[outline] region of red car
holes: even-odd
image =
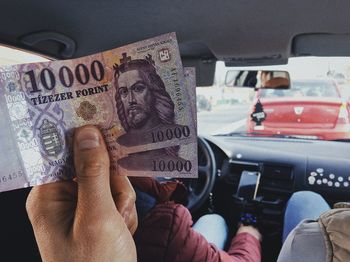
[[[248,132],[266,135],[288,135],[303,138],[309,138],[329,140],[344,139],[350,139],[350,109],[349,104],[342,99],[336,83],[332,80],[324,79],[312,79],[308,80],[294,80],[290,89],[286,90],[262,89],[258,91],[256,97],[252,111],[253,113],[249,116],[248,123]],[[254,113],[265,118],[260,125],[256,123],[256,118],[254,122],[252,118]],[[258,109],[255,108],[259,99],[263,107],[258,105]]]

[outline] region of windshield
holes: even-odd
[[[49,58],[46,58],[40,55],[27,51],[14,48],[7,46],[0,45],[0,66],[5,66],[19,64],[25,63],[44,62],[49,61]]]
[[[208,135],[232,135],[282,137],[308,139],[333,140],[350,140],[350,58],[338,57],[305,57],[303,58],[291,58],[287,65],[256,67],[225,67],[224,62],[218,62],[216,67],[215,78],[213,86],[203,87],[197,87],[198,133]],[[226,73],[230,70],[284,70],[289,72],[291,81],[291,88],[287,90],[242,88],[225,86]]]

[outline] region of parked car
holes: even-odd
[[[252,133],[256,132],[266,135],[289,135],[304,138],[310,138],[327,140],[350,139],[350,111],[349,104],[345,103],[335,82],[330,79],[305,79],[301,80],[296,80],[292,82],[291,89],[285,90],[263,89],[257,91],[255,102],[260,101],[263,107],[263,111],[266,115],[266,119],[258,126],[249,116],[248,120],[248,132]],[[255,107],[251,109],[254,111]]]

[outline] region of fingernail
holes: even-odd
[[[84,150],[96,148],[100,146],[99,135],[96,129],[90,128],[85,128],[80,130],[77,136],[78,148],[80,150]]]

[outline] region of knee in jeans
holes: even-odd
[[[205,215],[201,217],[200,217],[198,221],[200,221],[202,223],[206,223],[210,221],[211,222],[215,222],[213,221],[220,223],[225,222],[224,218],[221,216],[217,214],[207,214]]]
[[[322,199],[323,201],[323,197],[319,194],[315,192],[311,191],[300,191],[293,193],[289,201],[298,200],[302,199],[304,201],[319,199],[321,200]]]

